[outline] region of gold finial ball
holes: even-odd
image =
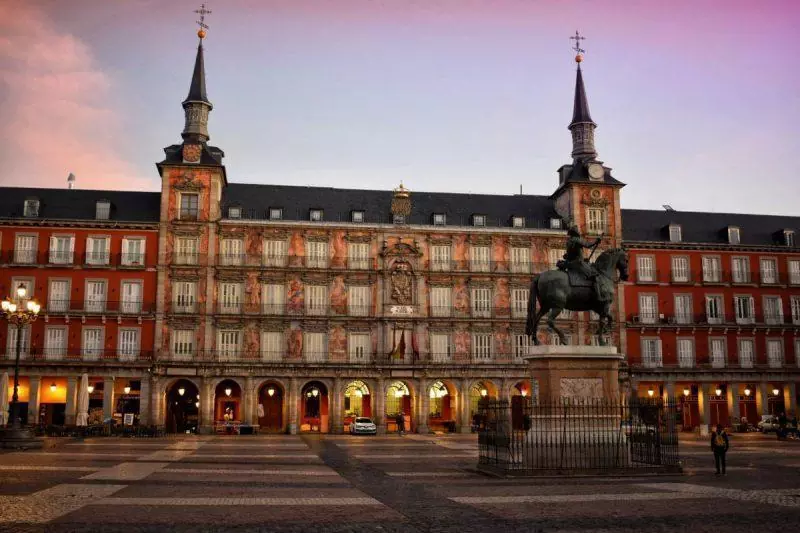
[[[582,54],[577,54],[575,58],[576,63],[580,63],[583,61],[583,57]]]
[[[198,30],[197,34],[200,39],[204,39],[206,35],[206,31],[202,29]]]

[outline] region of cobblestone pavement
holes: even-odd
[[[651,477],[514,479],[491,478],[476,472],[477,438],[471,435],[441,436],[393,435],[376,437],[327,436],[179,437],[168,439],[96,439],[68,441],[51,450],[0,453],[0,531],[48,532],[75,531],[217,531],[446,532],[485,531],[542,532],[559,531],[656,532],[682,530],[697,532],[787,531],[800,527],[800,442],[755,435],[733,435],[727,476],[715,477],[712,457],[705,440],[683,439],[680,447],[686,470],[685,476]]]

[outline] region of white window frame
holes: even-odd
[[[750,259],[748,256],[733,256],[731,259],[732,283],[751,283]]]
[[[170,342],[171,344],[171,351],[173,359],[178,360],[191,360],[195,354],[196,334],[195,330],[189,329],[176,329],[171,332]]]
[[[282,283],[264,283],[262,286],[262,313],[266,315],[281,315],[285,314],[286,296],[286,286]]]
[[[475,287],[471,289],[470,298],[472,317],[483,318],[487,318],[491,317],[492,311],[492,289],[487,287]]]
[[[470,248],[470,270],[473,272],[489,272],[491,269],[491,245],[472,245]]]
[[[641,350],[642,366],[646,368],[659,368],[663,367],[662,342],[660,338],[656,337],[641,337]]]
[[[122,240],[121,255],[120,265],[124,266],[144,266],[146,240],[142,237],[124,237]],[[131,251],[132,248],[137,248],[137,251]]]
[[[348,354],[350,362],[362,364],[367,363],[371,360],[371,337],[369,333],[348,333]]]
[[[442,213],[434,213],[433,216],[433,225],[438,226],[442,226],[446,225],[446,214]]]
[[[430,315],[433,317],[450,317],[452,310],[452,287],[441,287],[435,286],[430,288]]]
[[[282,220],[283,218],[283,209],[281,208],[270,208],[269,211],[269,219],[272,220]]]
[[[285,341],[285,336],[283,332],[277,331],[262,331],[260,334],[260,357],[262,362],[279,362],[283,360]]]
[[[100,279],[87,279],[85,282],[85,286],[84,309],[87,313],[105,313],[107,308],[108,296],[108,281]],[[94,290],[90,289],[90,287],[102,287],[102,298],[97,297],[98,292]]]
[[[243,264],[243,255],[244,243],[242,239],[236,238],[223,238],[220,243],[220,264],[223,266],[238,266]]]
[[[734,295],[734,314],[737,324],[751,324],[755,323],[755,312],[754,299],[752,295]]]
[[[741,232],[739,227],[733,226],[728,226],[728,243],[733,245],[737,245],[741,244]]]
[[[354,223],[363,223],[364,221],[365,212],[362,210],[355,210],[351,212],[351,222]]]
[[[777,258],[771,257],[760,257],[759,260],[761,283],[764,284],[774,285],[779,283],[778,264]]]
[[[446,363],[452,360],[453,350],[451,336],[449,333],[435,332],[430,332],[430,358],[433,363]]]
[[[38,199],[25,199],[23,206],[23,216],[27,218],[37,217],[39,216],[40,202]]]
[[[515,228],[524,228],[525,226],[525,217],[521,216],[513,216],[512,219],[512,227]]]
[[[512,317],[517,318],[523,318],[527,316],[527,310],[530,292],[529,289],[523,288],[512,288],[510,292],[510,298]]]
[[[217,339],[216,350],[219,361],[238,361],[241,350],[242,340],[242,330],[217,330]]]
[[[792,247],[792,249],[795,245],[795,232],[792,230],[784,230],[783,234],[784,238],[784,245],[788,247]]]
[[[800,296],[790,296],[790,309],[792,321],[792,325],[800,325]]]
[[[689,324],[693,323],[693,301],[692,294],[685,294],[674,294],[674,300],[675,322],[678,324]]]
[[[67,278],[55,278],[49,280],[48,287],[48,296],[47,313],[65,313],[70,311],[71,291],[71,279]],[[64,285],[65,289],[62,294],[55,294],[54,287],[55,284]],[[58,298],[54,298],[54,296],[59,296]]]
[[[307,268],[328,268],[328,243],[324,241],[305,241],[306,265]]]
[[[594,207],[586,209],[586,225],[588,234],[597,235],[605,233],[607,229],[607,209]]]
[[[669,242],[682,242],[682,229],[681,225],[677,224],[670,224],[668,228],[669,234]]]
[[[511,247],[511,260],[510,271],[514,273],[530,273],[531,269],[531,250],[527,247]]]
[[[305,362],[325,362],[327,359],[327,334],[323,332],[303,332],[303,357]]]
[[[678,366],[681,368],[693,368],[696,366],[695,343],[695,339],[692,337],[678,337],[676,340],[676,349],[678,361]]]
[[[184,193],[182,192],[178,194],[178,216],[179,220],[198,220],[200,213],[200,193]],[[196,205],[194,209],[191,209],[191,201],[188,201],[193,198],[196,199]],[[186,199],[187,208],[184,208],[184,199]]]
[[[130,362],[135,361],[139,358],[141,351],[141,332],[140,328],[120,328],[118,331],[118,337],[117,354],[120,361],[125,361]]]
[[[218,289],[218,298],[219,312],[223,314],[238,314],[242,312],[244,303],[243,294],[243,283],[239,282],[219,282]]]
[[[557,266],[558,261],[563,260],[563,256],[566,254],[566,250],[563,248],[552,248],[548,250],[548,259],[550,264],[550,268],[554,270]]]
[[[688,256],[671,256],[671,263],[672,281],[678,283],[686,283],[690,281],[691,277],[690,264],[690,260]]]
[[[753,368],[755,364],[755,340],[752,338],[739,338],[737,341],[738,357],[739,368]]]
[[[242,208],[237,206],[233,206],[228,208],[228,218],[231,219],[241,219],[242,212]]]
[[[50,236],[49,254],[48,258],[49,264],[73,264],[74,260],[74,254],[75,236],[71,234],[54,234]],[[66,250],[61,249],[60,243],[66,241]]]
[[[784,320],[782,300],[781,296],[769,295],[763,296],[762,306],[764,318],[764,323],[770,325],[778,325],[783,324]]]
[[[515,363],[519,363],[524,362],[524,357],[528,355],[530,348],[533,344],[529,335],[522,333],[515,333],[512,335],[513,347],[513,359]]]
[[[121,280],[120,289],[120,296],[119,309],[121,313],[128,314],[137,314],[142,312],[143,306],[143,297],[144,293],[143,286],[143,280]],[[136,297],[131,297],[131,292],[127,287],[137,286],[138,288]]]
[[[68,326],[45,326],[43,353],[45,360],[61,360],[65,358],[67,354],[68,336]]]
[[[38,235],[29,233],[15,233],[14,252],[14,264],[33,264],[37,262],[38,246]],[[23,244],[29,245],[31,246],[22,246]]]
[[[178,280],[173,283],[173,308],[174,312],[183,313],[192,313],[197,312],[197,281],[188,281]]]
[[[637,255],[637,281],[642,282],[655,282],[657,277],[655,255]]]
[[[107,200],[99,200],[96,202],[95,217],[96,220],[109,220],[110,218],[111,203]]]
[[[789,285],[800,285],[800,259],[791,258],[787,260],[787,269],[789,276]]]
[[[370,247],[369,243],[356,243],[352,242],[347,244],[348,250],[347,249],[348,259],[348,268],[358,270],[365,270],[369,269],[370,263],[370,256],[369,258]]]
[[[265,239],[263,242],[263,256],[262,258],[264,266],[278,267],[282,267],[286,266],[288,257],[288,244],[286,240],[282,239]]]
[[[199,240],[195,237],[177,237],[175,241],[175,264],[184,265],[196,265],[199,261]]]
[[[768,367],[774,369],[783,367],[785,363],[783,343],[783,339],[766,338],[765,346],[767,357],[767,361]]]
[[[431,245],[431,271],[450,271],[451,269],[452,256],[451,249],[451,245],[447,244],[442,245]]]
[[[304,298],[305,312],[307,316],[323,316],[327,314],[329,302],[328,289],[328,285],[307,284],[304,288]]]
[[[722,278],[721,271],[721,260],[720,256],[710,256],[702,256],[702,261],[703,281],[707,283],[720,283]]]
[[[477,214],[473,214],[472,216],[473,222],[473,226],[476,227],[485,227],[486,225],[486,217],[485,215]]]
[[[722,295],[705,295],[705,303],[706,321],[710,324],[721,324],[725,322],[724,299]],[[716,310],[716,313],[712,313],[711,310]],[[712,301],[714,305],[710,305]],[[715,314],[719,316],[711,316]]]
[[[88,236],[86,239],[86,252],[85,263],[88,265],[101,266],[105,266],[109,265],[110,259],[110,248],[111,240],[109,236]],[[100,251],[96,250],[101,247]]]
[[[366,285],[352,285],[347,287],[347,296],[348,316],[368,316],[370,309],[370,299],[371,287]]]
[[[480,333],[472,332],[471,347],[472,360],[475,362],[488,362],[493,359],[492,333]]]
[[[17,326],[13,324],[8,324],[7,333],[6,355],[8,359],[16,359],[16,348]],[[30,355],[31,337],[31,324],[23,326],[22,331],[23,332],[20,350],[20,360],[24,360],[28,359]]]
[[[711,367],[715,369],[727,367],[727,337],[709,337],[708,341],[709,345],[709,360]]]
[[[313,222],[320,222],[323,220],[324,216],[324,211],[321,209],[310,209],[309,212],[309,220]]]
[[[641,293],[639,296],[638,306],[639,317],[639,321],[644,324],[654,324],[658,322],[659,315],[658,306],[658,295],[653,293]]]
[[[100,359],[103,354],[105,335],[103,326],[91,326],[82,328],[81,337],[81,351],[82,359],[86,361],[96,361]]]

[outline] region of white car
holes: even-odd
[[[758,422],[757,427],[759,431],[766,433],[772,431],[776,431],[779,427],[778,417],[771,415],[762,415],[762,419]]]
[[[357,417],[350,425],[350,432],[352,435],[361,434],[368,434],[375,435],[377,432],[377,426],[371,418],[363,417]]]

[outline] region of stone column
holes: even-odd
[[[385,381],[383,377],[379,377],[377,380],[377,386],[373,401],[373,418],[377,426],[377,434],[386,434],[385,413],[385,402],[386,396],[385,385]]]
[[[115,381],[113,376],[108,376],[103,378],[104,383],[103,398],[103,412],[104,420],[113,418],[115,397],[114,394],[114,383]]]
[[[200,399],[200,417],[198,429],[198,434],[209,434],[213,433],[214,415],[214,388],[212,378],[208,377],[203,377],[201,382]]]
[[[165,414],[166,404],[165,394],[160,392],[160,385],[163,380],[157,376],[152,376],[150,380],[150,424],[157,426],[166,426]]]
[[[712,385],[708,383],[702,383],[698,389],[698,406],[701,418],[700,431],[701,436],[705,436],[709,434],[709,428],[711,421],[711,411],[710,398],[712,393],[711,389]]]
[[[759,415],[770,414],[769,410],[769,406],[768,397],[769,399],[768,383],[762,382],[757,385],[756,396],[757,410]],[[757,420],[755,423],[759,422]]]
[[[65,415],[65,425],[74,425],[76,421],[76,404],[77,382],[77,376],[69,376],[67,379],[66,402]]]
[[[151,417],[151,397],[150,399],[151,384],[149,376],[143,376],[140,382],[139,407],[139,425],[153,423]]]
[[[462,382],[459,397],[460,395],[460,401],[458,406],[460,415],[460,432],[469,434],[471,431],[471,423],[472,423],[469,410],[470,400],[470,380],[465,378]]]
[[[797,384],[793,382],[784,383],[783,389],[784,403],[784,410],[787,416],[794,415],[798,415],[797,410],[798,406],[797,401],[797,394],[796,392]]]
[[[255,401],[256,394],[254,388],[255,387],[253,378],[248,375],[245,379],[242,402],[244,411],[243,423],[250,425],[253,425],[256,418],[256,413],[255,413],[257,401]]]
[[[667,380],[665,384],[664,396],[666,401],[673,401],[677,400],[676,391],[676,384],[674,380]]]
[[[299,425],[299,411],[298,406],[299,396],[299,392],[298,388],[299,386],[297,378],[292,377],[289,381],[289,389],[287,392],[286,399],[288,403],[288,432],[293,435],[298,433]]]
[[[740,418],[739,405],[739,393],[740,387],[739,383],[729,383],[727,387],[727,391],[726,395],[729,417],[732,425]]]
[[[330,432],[336,434],[343,434],[343,383],[341,377],[336,377],[334,380],[331,402],[330,401],[329,409],[331,424]]]
[[[41,376],[31,376],[29,379],[29,390],[28,413],[28,422],[34,424],[39,424],[39,418],[40,396]],[[13,380],[10,380],[9,387],[9,399],[13,392]]]
[[[429,384],[427,378],[419,378],[419,389],[420,401],[418,402],[420,406],[417,427],[417,432],[421,434],[425,434],[429,433],[428,422],[428,418],[430,410],[430,398],[428,388]]]

